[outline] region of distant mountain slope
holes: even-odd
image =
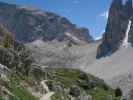
[[[86,72],[90,73],[99,77],[103,79],[107,82],[114,87],[116,87],[120,86],[122,89],[124,93],[124,95],[127,95],[128,92],[133,89],[133,60],[132,62],[133,56],[133,48],[129,47],[127,48],[120,48],[120,50],[119,50],[115,53],[110,56],[104,57],[106,58],[101,58],[101,59],[96,61],[95,63],[90,66],[88,65],[85,69]]]
[[[85,28],[79,28],[75,25],[70,22],[69,20],[64,17],[58,15],[47,11],[43,11],[36,9],[28,7],[19,6],[0,2],[0,22],[12,32],[13,32],[17,41],[24,42],[31,42],[38,39],[42,39],[45,41],[50,41],[56,39],[61,41],[69,39],[74,39],[70,36],[73,36],[78,39],[85,42],[89,42],[93,41],[93,39],[89,34],[89,30]],[[67,36],[69,35],[66,33],[70,33],[71,35]]]
[[[38,40],[31,43],[26,44],[30,50],[31,50],[36,61],[36,63],[42,65],[46,67],[58,67],[75,68],[79,68],[83,69],[86,66],[90,65],[95,62],[96,58],[95,59],[96,54],[96,50],[101,41],[98,41],[96,42],[83,45],[70,45],[69,43],[63,42],[54,41],[50,42],[43,42],[42,40]]]

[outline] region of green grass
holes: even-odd
[[[63,100],[71,100],[70,97],[67,96],[62,93],[55,93],[51,98],[51,100],[62,100],[62,98],[63,96]]]
[[[20,84],[21,80],[20,82],[21,78],[20,80],[19,77],[15,75],[10,79],[9,88],[10,92],[14,94],[12,95],[16,95],[15,96],[13,99],[13,100],[17,100],[18,97],[20,100],[38,100],[38,99],[29,93],[27,89]]]
[[[69,87],[73,85],[73,84],[77,84],[77,80],[79,79],[80,71],[78,70],[70,69],[60,68],[58,69],[50,70],[50,73],[54,74],[56,78],[55,81],[58,81],[62,83],[62,85],[63,83],[65,87]]]
[[[47,84],[50,85],[48,84],[58,85],[56,84],[63,86],[64,88],[69,90],[71,87],[71,86],[75,85],[79,87],[80,87],[81,91],[86,93],[87,94],[92,96],[93,100],[107,100],[107,97],[111,95],[113,98],[113,100],[120,100],[120,97],[116,98],[114,95],[114,90],[107,85],[106,85],[104,81],[97,78],[89,74],[84,74],[86,73],[79,71],[81,70],[69,69],[63,68],[59,68],[57,69],[48,69],[47,72],[49,75],[47,80],[48,80]],[[13,100],[17,100],[18,97],[21,100],[37,100],[39,99],[35,97],[28,92],[27,89],[20,84],[22,80],[26,80],[31,79],[36,80],[32,77],[29,78],[20,74],[13,74],[11,77],[9,85],[9,91],[15,95],[15,97],[11,99]],[[63,92],[57,92],[52,96],[52,100],[62,100],[62,96],[63,98],[63,100],[70,100],[70,95],[68,92],[67,94]],[[90,84],[90,80],[95,82],[96,87],[95,85],[93,88]],[[1,96],[0,100],[3,100]],[[43,75],[42,77],[44,77]]]
[[[2,96],[0,96],[0,100],[4,100]]]
[[[88,82],[88,80],[92,80],[96,82],[96,85],[102,88],[108,88],[108,87],[104,82],[104,81],[97,78],[91,75],[87,74],[85,74],[79,70],[71,69],[59,68],[57,69],[49,70],[50,75],[55,75],[53,76],[57,78],[53,79],[54,81],[58,82],[58,81],[62,83],[66,88],[69,87],[71,87],[73,85],[77,85],[81,87],[89,84],[87,84]],[[83,74],[85,75],[84,79],[82,79],[81,80],[80,75]]]
[[[84,73],[78,70],[72,69],[59,68],[57,69],[49,70],[48,73],[49,71],[50,75],[54,75],[54,77],[57,77],[51,81],[48,81],[52,83],[53,82],[59,82],[63,84],[65,88],[69,88],[73,85],[77,85],[78,86],[89,95],[91,95],[93,99],[94,100],[107,100],[107,97],[111,95],[112,95],[114,100],[120,100],[120,98],[116,98],[114,95],[114,90],[107,85],[106,85],[104,81],[97,78],[91,75],[87,74],[86,73],[85,78],[83,77],[84,78],[80,78],[80,75],[83,74],[84,74]],[[52,96],[52,100],[61,100],[60,97],[64,95],[61,93],[56,93]],[[94,88],[90,88],[89,83],[88,85],[88,80],[92,80],[96,82],[96,87]],[[69,98],[65,98],[67,99],[63,99],[65,100],[69,100]],[[67,95],[66,97],[68,97]]]
[[[114,93],[113,89],[111,89],[107,91],[100,87],[96,87],[96,88],[88,91],[88,95],[89,94],[92,96],[93,100],[107,100],[107,97],[111,95],[112,95],[114,100],[120,100],[119,96],[117,99],[114,95]]]
[[[29,93],[23,86],[13,83],[11,83],[10,86],[10,88],[9,88],[12,93],[17,97],[21,99],[19,100],[37,100],[37,98],[36,98]]]

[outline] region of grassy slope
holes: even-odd
[[[93,76],[85,74],[82,72],[78,70],[70,69],[53,69],[55,70],[50,70],[49,72],[50,74],[55,76],[56,77],[54,81],[52,82],[61,82],[64,86],[65,88],[69,88],[73,85],[77,85],[78,86],[89,95],[91,95],[93,99],[94,100],[106,100],[107,98],[107,96],[112,95],[114,100],[119,100],[120,98],[118,97],[117,99],[114,95],[114,90],[107,86],[104,82],[104,81],[101,80]],[[52,96],[52,100],[61,100],[60,96],[65,94],[61,93],[54,93],[56,94]],[[95,88],[91,88],[88,83],[88,80],[91,80],[92,80],[96,82],[96,86]],[[80,75],[82,74],[86,75],[83,79],[83,76],[81,79]],[[64,96],[66,97],[66,100],[69,100],[69,97],[68,96]],[[86,78],[88,77],[88,79]],[[80,84],[79,82],[80,80]]]
[[[61,83],[64,87],[66,89],[70,89],[71,86],[74,85],[78,86],[83,91],[87,94],[92,96],[93,100],[106,100],[107,98],[107,96],[112,95],[114,100],[120,100],[119,96],[117,99],[114,95],[114,90],[112,89],[104,83],[104,81],[97,78],[91,75],[87,74],[84,73],[78,70],[71,69],[59,68],[57,69],[48,69],[45,73],[47,72],[48,76],[48,84],[56,84]],[[39,99],[30,94],[26,88],[21,85],[21,81],[23,80],[27,80],[28,78],[21,75],[20,76],[15,74],[13,75],[12,75],[10,79],[10,83],[8,84],[8,88],[10,92],[15,96],[11,98],[13,99],[11,100],[17,100],[18,97],[21,100],[37,100]],[[52,100],[62,100],[61,98],[62,96],[66,99],[63,100],[70,100],[70,96],[65,94],[62,92],[57,92],[59,93],[55,93],[52,97]],[[89,80],[92,80],[96,82],[96,84],[95,88],[92,88],[88,83]],[[3,100],[1,96],[0,99],[1,100]],[[33,79],[35,82],[34,78]],[[44,75],[46,74],[42,74]],[[41,76],[43,77],[45,76]]]
[[[24,89],[24,87],[20,85],[15,83],[16,82],[11,82],[10,85],[10,89],[9,90],[15,95],[14,100],[17,100],[18,97],[20,100],[37,100],[37,98],[36,98],[29,93],[26,89],[25,87]]]
[[[39,100],[31,94],[25,87],[21,85],[21,81],[23,80],[21,76],[21,79],[20,76],[16,74],[13,73],[13,74],[9,76],[10,81],[8,82],[6,87],[12,94],[12,96],[10,96],[10,100],[19,100],[17,99],[22,100]],[[4,97],[0,96],[0,100],[4,100]]]
[[[0,96],[0,100],[4,100],[2,96]]]

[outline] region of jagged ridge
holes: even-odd
[[[58,15],[47,11],[43,11],[38,9],[27,7],[20,6],[8,4],[0,2],[0,22],[9,30],[14,33],[15,33],[15,38],[17,41],[25,43],[26,42],[31,42],[38,39],[42,39],[45,41],[50,41],[56,39],[60,41],[65,41],[63,40],[71,39],[71,37],[67,36],[66,33],[69,33],[77,38],[82,41],[87,42],[93,41],[93,39],[89,34],[89,30],[85,28],[79,28],[75,25],[73,24],[67,19]]]
[[[110,8],[109,13],[108,21],[107,24],[105,32],[103,36],[103,41],[99,47],[98,46],[97,54],[97,58],[99,58],[105,56],[114,52],[120,47],[126,35],[126,32],[128,25],[129,20],[133,21],[133,13],[132,0],[127,0],[124,5],[123,2],[123,0],[113,0],[113,1]],[[129,41],[132,45],[133,43],[133,37],[132,39],[133,35],[133,26],[132,24],[129,32],[128,42]]]

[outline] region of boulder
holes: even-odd
[[[130,90],[128,94],[128,100],[132,100],[133,98],[133,90]]]
[[[77,86],[75,85],[71,87],[70,90],[70,95],[74,96],[72,97],[76,97],[80,96],[81,92],[80,88]]]

